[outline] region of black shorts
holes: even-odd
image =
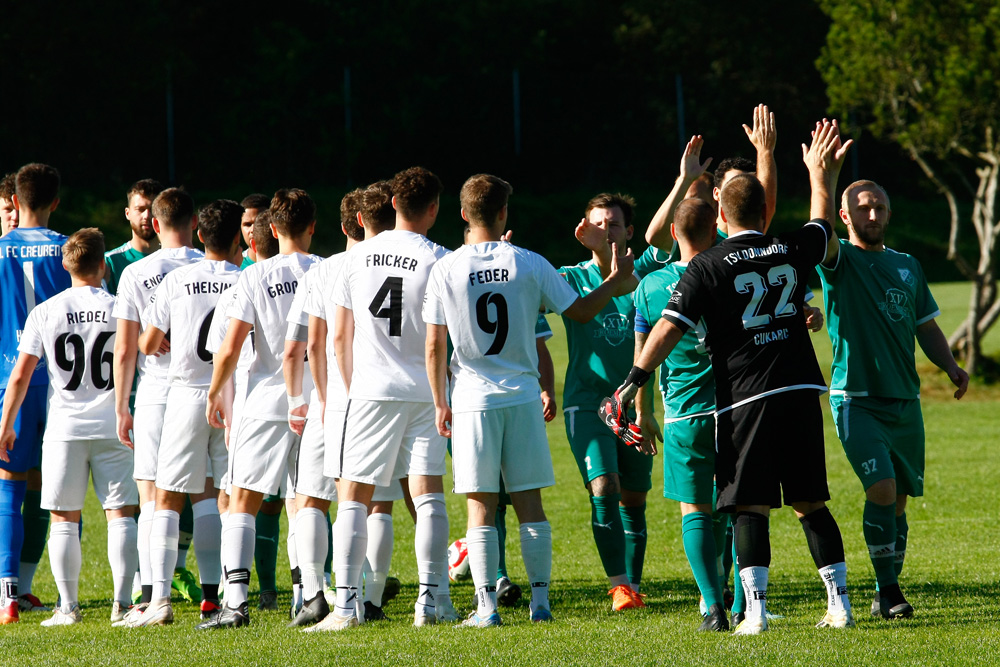
[[[782,505],[782,491],[785,503],[826,501],[830,499],[826,476],[823,421],[818,392],[812,388],[779,393],[756,400],[717,415],[716,440],[716,481],[718,493],[717,507],[719,511],[734,512],[737,505],[767,505],[776,509]]]

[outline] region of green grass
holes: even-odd
[[[787,508],[771,515],[772,561],[769,609],[786,617],[773,622],[769,634],[750,638],[696,634],[698,594],[682,551],[679,506],[658,496],[663,472],[654,465],[654,487],[648,507],[649,542],[644,581],[649,610],[612,614],[605,581],[591,536],[587,498],[568,448],[561,418],[548,425],[558,485],[543,494],[554,533],[554,578],[551,593],[555,623],[541,627],[528,623],[526,604],[504,614],[505,627],[486,631],[461,631],[449,627],[411,628],[416,575],[412,552],[412,524],[404,511],[396,511],[393,573],[405,583],[402,594],[385,608],[392,621],[338,634],[304,634],[284,628],[286,613],[252,613],[253,625],[244,631],[195,633],[196,607],[176,602],[177,620],[173,627],[129,630],[111,628],[107,622],[111,584],[106,558],[104,521],[92,495],[87,500],[81,593],[85,623],[71,628],[41,628],[38,623],[49,614],[24,614],[19,625],[0,628],[0,647],[5,655],[38,663],[289,665],[332,664],[394,665],[461,664],[624,664],[956,664],[1000,662],[1000,630],[995,602],[1000,594],[996,553],[1000,530],[992,516],[1000,501],[1000,461],[992,455],[996,432],[996,389],[975,385],[965,399],[956,403],[947,392],[947,380],[917,355],[924,383],[927,454],[926,497],[913,500],[908,511],[911,542],[901,583],[918,612],[911,621],[890,624],[867,616],[875,582],[861,533],[862,490],[847,464],[826,411],[828,468],[833,510],[843,531],[858,627],[849,631],[820,631],[812,628],[824,611],[824,593],[797,521]],[[933,290],[942,309],[941,326],[947,333],[961,320],[969,292],[966,284],[939,284]],[[57,596],[45,556],[35,580],[35,592],[50,604]],[[515,581],[525,582],[512,520],[507,555]],[[463,532],[465,511],[461,498],[448,496],[453,538]],[[558,368],[565,368],[566,355],[561,323],[550,317],[556,335],[550,344]],[[471,583],[453,585],[452,596],[460,610],[470,608]],[[287,608],[289,580],[284,552],[278,563],[282,605]],[[813,337],[822,366],[829,367],[829,340],[823,332]],[[1000,350],[1000,333],[988,336],[985,349],[995,354]]]

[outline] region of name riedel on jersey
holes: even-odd
[[[93,311],[88,311],[70,312],[66,313],[67,324],[72,325],[76,324],[95,323],[108,323],[108,311],[104,310],[95,310]]]

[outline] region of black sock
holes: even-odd
[[[739,569],[756,566],[769,567],[771,558],[771,552],[769,538],[769,519],[766,515],[750,512],[738,512],[734,526],[734,539],[736,546],[738,565]]]
[[[824,507],[800,518],[810,551],[817,569],[845,561],[844,546],[839,528],[828,508]]]
[[[220,602],[218,593],[219,584],[210,584],[202,583],[201,586],[203,595],[203,599],[216,603]]]
[[[150,603],[152,598],[152,585],[141,585],[141,603]]]

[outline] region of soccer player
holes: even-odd
[[[806,287],[803,277],[819,262],[835,260],[840,246],[829,222],[833,215],[833,190],[850,141],[842,146],[836,121],[817,123],[810,147],[803,146],[803,158],[811,177],[811,220],[799,230],[776,237],[763,234],[768,209],[764,189],[753,174],[735,175],[722,189],[719,205],[731,232],[726,241],[695,256],[677,285],[662,316],[649,335],[643,352],[608,406],[613,429],[627,427],[625,414],[637,390],[689,329],[704,317],[716,388],[716,479],[719,510],[736,512],[735,539],[739,572],[747,597],[746,617],[735,630],[740,635],[759,634],[767,629],[765,602],[770,554],[768,515],[770,508],[790,503],[800,520],[815,563],[827,587],[828,611],[817,627],[846,627],[854,624],[847,595],[843,543],[837,523],[824,503],[828,500],[822,422],[817,393],[826,390],[807,332],[801,305]],[[796,415],[794,429],[789,426],[788,415]]]
[[[680,502],[684,548],[688,561],[705,603],[707,613],[699,631],[724,631],[729,629],[716,560],[719,541],[724,541],[724,536],[715,532],[715,528],[725,528],[725,523],[714,522],[715,426],[715,384],[710,361],[704,346],[704,330],[700,325],[688,330],[660,367],[660,385],[664,409],[664,433],[660,439],[663,443],[664,496]],[[673,215],[672,232],[680,249],[680,260],[644,277],[635,293],[636,356],[640,355],[647,336],[660,317],[674,288],[693,257],[712,246],[716,239],[715,210],[703,200],[692,198],[681,201]],[[656,448],[652,438],[662,435],[652,415],[652,400],[646,385],[640,390],[636,400],[636,421],[649,437],[651,448]]]
[[[18,225],[18,212],[13,200],[16,184],[16,173],[8,173],[0,181],[0,238],[12,229],[16,229]]]
[[[222,294],[236,283],[239,273],[242,206],[231,200],[218,200],[200,208],[198,237],[205,247],[205,259],[170,272],[162,281],[142,316],[147,325],[139,340],[139,351],[150,356],[158,350],[168,331],[172,333],[166,414],[156,466],[156,507],[150,532],[153,591],[151,603],[141,617],[140,626],[172,624],[173,610],[170,601],[171,581],[177,559],[180,513],[190,495],[194,517],[202,595],[201,614],[204,620],[219,611],[220,553],[221,528],[216,489],[222,488],[222,477],[228,466],[224,429],[211,427],[204,418],[204,407],[212,373],[212,354],[205,348],[212,318]]]
[[[18,356],[17,347],[28,315],[36,305],[70,287],[70,276],[62,264],[62,246],[67,237],[47,229],[50,216],[59,204],[60,173],[51,166],[34,163],[22,167],[17,173],[12,201],[18,211],[19,226],[0,238],[0,333],[0,392],[4,392]],[[26,497],[29,471],[39,465],[41,441],[47,406],[48,378],[44,360],[37,364],[14,425],[18,437],[7,461],[0,461],[0,624],[17,622],[19,618],[19,578],[20,558],[24,558],[24,526],[21,509]],[[26,598],[34,609],[36,602]]]
[[[152,591],[149,532],[152,526],[156,495],[155,483],[158,449],[163,429],[169,383],[168,379],[170,360],[168,342],[164,341],[159,354],[141,355],[138,348],[139,334],[146,325],[143,315],[157,286],[170,271],[203,259],[203,253],[192,247],[193,231],[197,224],[193,198],[180,188],[168,188],[155,197],[152,205],[153,225],[160,243],[160,249],[125,267],[118,282],[118,292],[114,312],[118,324],[114,353],[117,432],[120,441],[133,447],[135,464],[134,475],[139,489],[140,511],[138,524],[139,568],[143,596],[129,619],[130,623],[144,611],[151,599]],[[130,391],[136,367],[140,375],[135,397],[134,418],[130,406]]]
[[[120,246],[108,251],[105,256],[106,268],[105,284],[111,295],[117,295],[119,282],[124,268],[156,251],[160,246],[152,221],[153,216],[152,204],[156,197],[164,190],[164,186],[154,179],[142,179],[132,185],[127,194],[127,205],[125,209],[125,217],[129,222],[131,230],[131,238]]]
[[[315,228],[316,208],[312,198],[302,189],[281,189],[276,192],[270,204],[271,227],[278,237],[279,254],[265,261],[256,263],[243,271],[235,288],[237,297],[227,310],[230,321],[225,340],[216,356],[205,416],[213,427],[225,427],[226,403],[223,392],[235,370],[247,335],[253,328],[256,356],[250,370],[247,395],[235,440],[230,443],[229,483],[231,487],[229,514],[223,530],[223,560],[226,576],[225,603],[220,613],[196,627],[203,629],[246,626],[250,621],[247,596],[255,543],[255,517],[265,496],[276,494],[294,467],[299,438],[287,427],[289,406],[282,374],[282,361],[289,308],[304,274],[320,259],[308,252]]]
[[[610,584],[613,610],[617,611],[646,606],[639,593],[647,539],[645,513],[647,492],[651,487],[652,457],[626,445],[606,428],[591,407],[614,390],[613,378],[628,372],[633,360],[635,306],[630,292],[638,282],[628,280],[611,301],[591,320],[579,322],[563,312],[569,352],[563,399],[566,432],[573,454],[590,497],[592,529],[596,546]],[[564,266],[558,270],[578,296],[584,296],[597,288],[610,273],[611,247],[623,257],[634,231],[632,224],[634,200],[626,195],[602,193],[589,200],[577,234],[592,251],[592,259],[574,266]],[[647,252],[636,264],[636,275],[640,278],[660,266]]]
[[[368,543],[367,519],[375,488],[406,477],[416,510],[415,548],[419,581],[418,597],[414,607],[414,626],[433,625],[439,620],[436,601],[447,564],[448,521],[442,476],[445,470],[446,442],[435,429],[433,401],[423,364],[425,326],[419,314],[432,265],[449,251],[425,237],[437,218],[442,183],[437,176],[420,166],[397,172],[392,181],[393,205],[396,212],[395,228],[360,243],[347,253],[334,292],[335,311],[334,340],[336,359],[349,396],[344,419],[338,511],[333,531],[336,604],[326,629],[339,630],[357,625],[354,610]]]
[[[433,393],[438,433],[453,438],[453,462],[456,492],[468,494],[468,529],[466,541],[479,604],[463,625],[470,627],[488,627],[502,624],[497,608],[495,578],[499,558],[497,529],[493,526],[501,474],[520,522],[521,549],[531,589],[530,614],[531,621],[551,621],[548,596],[552,561],[552,535],[542,504],[540,489],[555,484],[540,403],[534,327],[541,307],[585,322],[595,317],[624,284],[634,280],[631,252],[620,258],[614,245],[609,276],[589,294],[581,298],[541,256],[503,241],[510,185],[498,177],[480,173],[468,179],[460,192],[463,216],[470,224],[468,243],[437,263],[432,272],[423,311],[427,325],[426,366]],[[449,333],[454,344],[452,406],[448,406],[446,348]]]
[[[258,215],[269,208],[270,200],[265,194],[256,193],[247,196],[240,202],[244,210],[242,215],[241,224],[242,235],[246,248],[243,253],[240,269],[246,268],[258,260],[252,243],[253,237],[254,223]]]
[[[908,535],[906,513],[907,497],[923,495],[924,455],[924,431],[919,399],[919,378],[914,365],[914,340],[932,362],[945,371],[958,390],[953,394],[957,400],[967,391],[969,376],[956,362],[935,319],[940,313],[916,258],[886,247],[884,240],[891,213],[890,199],[883,188],[871,180],[861,180],[848,185],[842,196],[840,217],[849,232],[849,239],[840,241],[840,254],[819,265],[829,318],[828,332],[834,349],[830,400],[837,431],[848,459],[866,491],[862,529],[876,576],[877,588],[871,615],[892,619],[910,617],[914,611],[901,592],[898,581],[905,555]]]
[[[113,621],[121,617],[129,604],[129,587],[138,564],[134,515],[139,497],[132,475],[133,452],[117,440],[115,431],[112,356],[116,324],[112,313],[114,298],[101,288],[105,273],[103,235],[95,228],[85,228],[72,235],[62,248],[63,263],[71,275],[72,287],[36,307],[29,315],[18,347],[20,353],[6,392],[0,427],[0,458],[8,460],[15,439],[14,418],[29,389],[33,372],[43,358],[53,363],[44,364],[52,386],[49,417],[44,436],[42,504],[54,517],[48,544],[50,563],[62,604],[42,626],[70,625],[81,622],[78,589],[82,558],[79,523],[90,474],[93,478],[95,491],[108,519],[108,555],[114,583]]]

